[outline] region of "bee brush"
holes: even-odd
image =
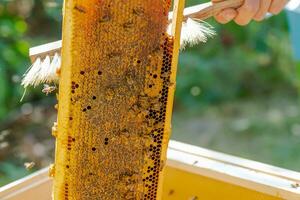
[[[28,86],[33,86],[35,87],[43,83],[54,83],[58,82],[59,78],[60,69],[61,61],[61,41],[62,40],[42,45],[36,47],[30,48],[29,53],[32,64],[33,63],[23,76],[21,84],[25,89],[20,101],[22,101],[25,96],[26,92]]]
[[[181,49],[183,49],[187,46],[192,46],[202,42],[206,42],[208,38],[214,36],[215,34],[214,28],[203,20],[205,20],[217,14],[224,9],[231,8],[238,8],[243,5],[244,0],[228,0],[214,4],[210,2],[201,4],[194,6],[189,7],[184,9],[184,14],[183,12],[184,17],[181,32],[181,39],[180,43],[181,45]],[[169,22],[170,24],[168,28],[168,32],[169,34],[172,26],[171,21],[172,23],[172,17],[173,13],[171,11],[169,14]]]
[[[55,42],[49,43],[42,45],[36,47],[30,48],[29,53],[30,58],[32,63],[33,63],[31,67],[27,70],[21,83],[25,88],[31,85],[35,87],[42,83],[49,83],[54,82],[58,80],[58,75],[61,62],[61,40]]]
[[[184,16],[182,28],[181,39],[181,50],[188,45],[192,46],[201,42],[206,42],[208,37],[212,37],[215,33],[212,26],[202,20],[208,19],[213,16],[222,10],[228,8],[238,8],[243,4],[244,0],[228,0],[221,2],[212,4],[211,2],[205,3],[198,5],[190,7],[184,9]],[[33,64],[25,73],[21,84],[25,89],[29,86],[37,86],[44,83],[57,83],[59,79],[60,68],[61,60],[61,48],[62,44],[61,40],[55,42],[35,47],[30,49],[30,57]],[[172,18],[173,14],[171,11],[169,14],[169,24],[167,32],[170,33],[172,25]]]

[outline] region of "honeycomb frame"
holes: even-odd
[[[76,0],[65,0],[64,5],[63,39],[62,54],[62,66],[59,92],[58,119],[56,138],[55,165],[52,170],[54,178],[54,200],[131,199],[147,199],[154,200],[159,198],[161,190],[162,173],[165,163],[167,146],[170,135],[170,121],[172,110],[177,60],[178,54],[173,58],[174,49],[178,52],[178,42],[174,45],[174,38],[166,33],[168,22],[168,12],[171,4],[170,0]]]

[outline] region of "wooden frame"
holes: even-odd
[[[26,177],[18,180],[0,188],[0,199],[3,200],[35,200],[38,196],[40,200],[51,200],[51,193],[52,187],[51,189],[52,182],[50,178],[48,176],[48,168],[45,168]]]
[[[193,173],[195,176],[198,175],[204,176],[216,180],[238,186],[243,187],[256,192],[284,199],[295,200],[300,198],[300,190],[299,186],[300,180],[300,173],[293,171],[253,161],[206,149],[174,141],[171,140],[168,151],[168,159],[167,166],[170,167]],[[239,189],[235,190],[239,192]]]
[[[249,199],[253,200],[258,199],[277,199],[300,200],[300,173],[245,159],[209,150],[175,141],[171,141],[168,150],[168,158],[163,193],[163,199],[175,199],[182,200],[182,198],[187,199],[199,196],[204,194],[206,200],[217,199],[216,195],[222,196],[222,199],[242,199],[244,200]],[[52,182],[48,175],[48,169],[43,169],[29,176],[0,188],[0,200],[33,200],[37,198],[40,200],[51,200],[51,188]],[[211,190],[212,186],[219,187],[217,193],[213,194],[205,191]],[[184,184],[185,180],[191,182],[191,184]],[[194,184],[199,181],[202,185]]]

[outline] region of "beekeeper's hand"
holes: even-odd
[[[237,24],[242,25],[246,25],[252,20],[259,21],[263,20],[267,12],[277,15],[276,14],[280,13],[288,1],[286,0],[245,0],[243,5],[239,8],[237,9],[225,9],[216,15],[215,18],[218,22],[224,24],[229,22],[233,19]],[[222,1],[227,1],[225,0],[210,0],[214,3]]]

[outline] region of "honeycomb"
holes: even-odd
[[[53,196],[55,200],[110,200],[157,199],[161,190],[162,172],[165,163],[167,146],[170,135],[170,118],[173,100],[169,98],[173,96],[175,84],[171,76],[174,71],[172,67],[173,38],[166,33],[166,28],[168,24],[168,12],[171,4],[170,0],[65,0],[63,30],[62,67],[59,92],[58,117],[58,122],[55,128],[56,143],[55,164],[51,172],[54,177],[54,192]]]

